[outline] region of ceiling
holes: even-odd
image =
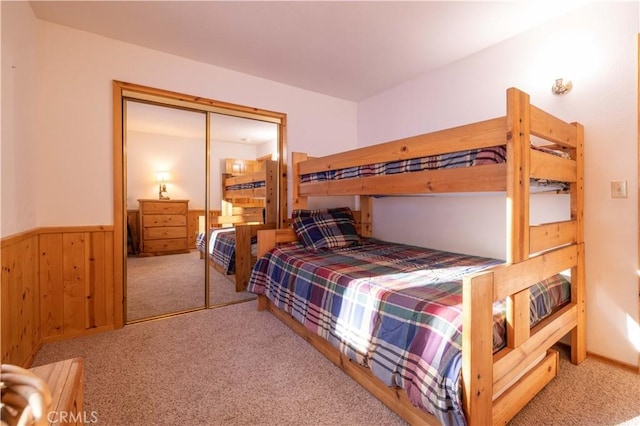
[[[128,131],[157,134],[185,138],[204,140],[206,131],[206,114],[165,106],[154,105],[141,102],[129,101],[126,107],[126,126]],[[278,126],[271,122],[267,122],[221,114],[212,113],[210,119],[211,141],[227,142],[236,143],[258,145],[276,140],[278,135]]]
[[[31,7],[38,18],[111,38],[332,96],[357,102],[430,71],[447,65],[561,15],[587,2],[583,0],[553,0],[522,1],[513,0],[500,2],[482,1],[167,1],[30,1]]]

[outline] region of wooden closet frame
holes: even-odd
[[[558,372],[558,353],[550,348],[569,332],[571,340],[571,363],[578,364],[586,358],[585,277],[583,226],[583,126],[578,123],[567,123],[530,104],[529,95],[512,87],[507,92],[507,112],[503,117],[314,159],[305,154],[293,153],[293,209],[306,208],[308,196],[359,195],[363,236],[372,236],[372,196],[460,192],[507,191],[507,263],[463,278],[463,328],[462,357],[463,405],[468,424],[505,424],[533,398]],[[299,179],[302,174],[493,146],[506,145],[507,162],[500,164],[301,184]],[[323,339],[312,333],[286,313],[273,306],[265,296],[258,296],[258,310],[267,309],[296,331],[328,358],[410,424],[439,424],[434,416],[413,406],[402,389],[387,387],[368,370],[354,363]],[[570,220],[533,226],[529,224],[530,177],[570,182]],[[571,301],[531,329],[529,320],[529,286],[568,269],[571,270]],[[492,303],[507,298],[507,346],[496,354],[492,353]],[[258,257],[280,243],[296,240],[291,228],[258,232]],[[530,143],[532,135],[545,140],[555,149],[561,149],[569,154],[570,160],[532,149]]]
[[[112,80],[113,121],[113,184],[114,218],[113,233],[114,321],[114,326],[119,329],[125,325],[125,318],[126,244],[126,231],[127,215],[126,202],[123,196],[125,192],[125,153],[123,111],[125,100],[129,98],[148,101],[202,111],[212,112],[233,111],[233,115],[250,118],[259,117],[264,120],[279,123],[278,142],[278,171],[279,175],[277,203],[279,207],[278,228],[286,222],[287,210],[287,147],[287,115],[284,113],[255,108],[177,92],[115,80]],[[209,308],[208,291],[205,296],[205,308]],[[205,276],[208,282],[208,271]]]

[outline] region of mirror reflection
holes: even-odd
[[[211,112],[187,110],[172,106],[127,99],[124,107],[127,228],[126,254],[126,323],[150,318],[247,300],[255,297],[245,290],[255,258],[257,230],[276,227],[278,220],[278,169],[279,123]],[[207,294],[206,276],[210,281]]]
[[[126,278],[127,322],[200,308],[205,305],[204,279],[205,270],[195,249],[196,242],[197,216],[205,210],[206,144],[206,114],[187,110],[132,101],[126,101],[126,193],[127,215],[127,274]]]
[[[200,229],[197,246],[204,258],[208,252],[210,268],[210,306],[245,300],[255,297],[245,291],[252,266],[255,262],[256,234],[259,229],[276,228],[278,209],[278,124],[222,114],[210,113],[210,165],[209,230]],[[205,224],[202,217],[200,223]]]

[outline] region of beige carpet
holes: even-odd
[[[271,314],[257,311],[255,301],[215,309],[200,311],[166,319],[135,324],[116,331],[65,341],[46,344],[38,354],[34,366],[73,357],[83,357],[85,361],[85,409],[96,413],[100,425],[167,425],[184,424],[207,425],[403,425],[403,421],[349,378]],[[513,425],[593,425],[640,424],[640,376],[590,359],[576,368],[563,358],[559,376],[514,419]]]
[[[160,256],[142,257],[128,257],[127,262],[127,322],[201,307],[205,306],[205,271],[204,260],[199,258],[199,252],[194,250],[189,253]],[[216,305],[230,303],[251,299],[256,297],[246,292],[235,292],[235,276],[226,276],[210,267],[210,305]]]

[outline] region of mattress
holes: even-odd
[[[255,263],[248,286],[250,292],[264,295],[278,308],[290,314],[310,331],[322,337],[354,361],[371,369],[372,373],[389,386],[397,386],[405,390],[413,404],[433,414],[444,424],[465,424],[461,395],[462,299],[462,277],[504,262],[497,260],[366,239],[362,244],[332,251],[310,251],[299,244],[290,244],[273,249]],[[531,286],[531,323],[535,324],[570,299],[570,283],[560,275]],[[494,351],[505,345],[505,302],[496,302],[494,306]]]
[[[235,266],[236,237],[234,228],[219,228],[215,229],[211,229],[209,233],[209,258],[219,266],[229,275],[235,274]],[[201,253],[206,253],[206,249],[205,245],[206,239],[206,234],[200,233],[196,238],[196,247]],[[257,241],[256,237],[252,237],[251,242],[251,255],[255,256],[257,248]]]
[[[228,274],[235,274],[235,232],[234,228],[223,228],[221,229],[211,229],[209,232],[209,258],[219,266]],[[206,253],[206,234],[200,233],[196,239],[196,247],[201,253]]]

